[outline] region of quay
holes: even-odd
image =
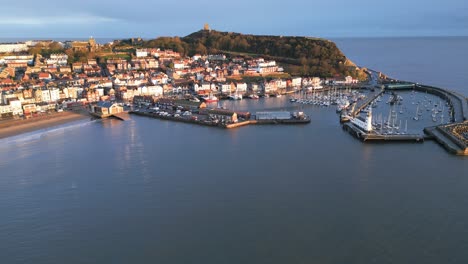
[[[200,120],[193,119],[180,117],[168,116],[164,116],[153,113],[144,112],[136,111],[131,111],[128,113],[139,116],[143,116],[158,119],[167,120],[194,124],[206,126],[217,127],[221,127],[216,123],[205,120],[204,121]]]
[[[283,120],[277,119],[259,120],[252,120],[251,119],[250,124],[260,124],[258,125],[267,124],[306,124],[311,122],[310,118],[308,117],[307,117],[303,119],[293,119]]]
[[[416,134],[380,134],[373,132],[366,132],[353,125],[352,123],[343,123],[343,129],[348,132],[352,135],[361,140],[365,142],[368,141],[409,141],[421,143],[425,141],[424,140],[430,138],[427,136]]]
[[[464,123],[445,125],[438,126],[425,128],[424,131],[426,134],[430,135],[441,145],[448,151],[453,154],[458,155],[468,155],[468,122],[464,122]]]
[[[304,116],[300,118],[280,119],[255,119],[243,120],[236,122],[232,123],[222,122],[206,119],[200,119],[190,116],[181,116],[163,115],[159,115],[155,113],[136,111],[131,111],[128,113],[135,115],[148,117],[158,119],[174,121],[180,122],[220,128],[229,129],[252,125],[282,124],[288,125],[293,124],[306,124],[311,122],[310,118],[304,115]]]
[[[130,119],[130,117],[128,112],[126,111],[124,112],[122,112],[111,115],[111,117],[113,117],[120,120],[125,121],[131,120]]]

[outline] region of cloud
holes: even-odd
[[[24,16],[26,17],[10,16],[8,15],[0,17],[0,25],[16,25],[35,26],[58,25],[89,25],[102,23],[115,22],[119,21],[119,19],[111,18],[112,17],[99,16],[88,14],[73,14],[75,15],[65,16],[64,15],[56,16],[51,15],[45,16]]]

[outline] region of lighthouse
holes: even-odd
[[[372,123],[372,108],[369,108],[369,110],[367,114],[366,121],[366,126],[365,128],[366,132],[371,132],[373,130]]]

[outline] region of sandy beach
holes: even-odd
[[[79,120],[92,118],[88,114],[84,113],[70,112],[66,111],[68,112],[54,113],[33,118],[25,120],[8,120],[0,121],[0,139],[34,131],[37,130],[60,125]]]

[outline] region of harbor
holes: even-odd
[[[328,87],[324,89],[302,89],[286,98],[263,96],[259,98],[244,97],[248,100],[237,99],[225,100],[217,100],[213,102],[192,101],[176,99],[159,99],[153,105],[137,107],[128,113],[132,114],[159,119],[227,129],[237,128],[252,125],[307,124],[311,122],[310,117],[303,112],[310,107],[322,107],[336,109],[343,129],[364,142],[414,142],[421,143],[427,140],[434,140],[438,142],[450,152],[459,155],[468,155],[466,140],[467,132],[457,133],[446,126],[457,125],[457,131],[463,131],[467,125],[466,120],[466,100],[463,96],[440,88],[412,83],[393,80],[371,86],[358,86]],[[284,108],[274,109],[258,109],[252,114],[247,111],[232,110],[239,108],[239,104],[255,105],[260,100],[280,100],[285,104]]]
[[[403,141],[422,142],[429,139],[433,139],[451,153],[458,155],[468,155],[468,123],[467,118],[468,110],[466,98],[458,93],[436,87],[401,81],[391,80],[391,83],[383,84],[380,89],[369,93],[365,99],[357,102],[342,111],[339,119],[343,123],[343,129],[363,141],[380,141],[384,142],[393,141]]]

